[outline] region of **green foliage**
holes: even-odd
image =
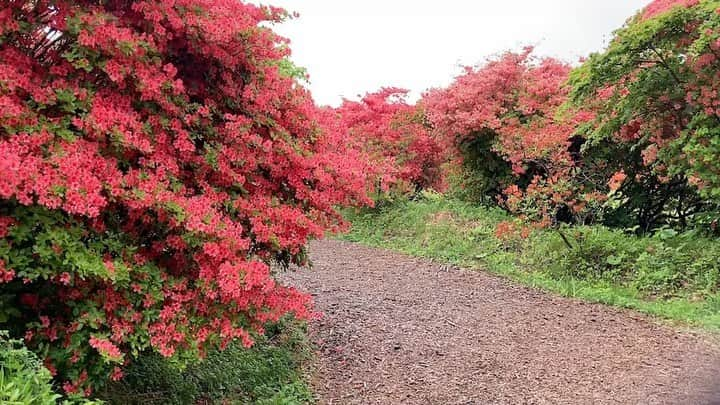
[[[514,219],[501,209],[483,207],[464,202],[432,195],[421,200],[400,202],[377,210],[366,209],[347,213],[347,219],[353,224],[352,231],[342,237],[347,240],[400,251],[416,256],[434,259],[465,267],[487,270],[504,275],[522,283],[570,296],[638,310],[667,319],[720,330],[720,262],[720,243],[692,232],[679,234],[669,229],[661,230],[651,237],[641,237],[600,226],[580,226],[568,228],[535,230],[525,239],[519,237],[509,240],[496,237],[497,225]],[[573,246],[568,249],[563,237]]]
[[[717,42],[720,37],[720,1],[714,0],[655,2],[617,31],[607,50],[593,55],[570,75],[571,100],[574,105],[594,112],[596,118],[581,128],[580,134],[588,140],[583,147],[585,178],[607,179],[614,172],[622,171],[628,176],[620,191],[624,201],[609,213],[606,224],[619,227],[637,225],[638,232],[648,232],[667,224],[681,230],[697,224],[696,217],[712,212],[716,213],[720,194],[720,178],[718,174],[720,122],[717,118],[718,83],[716,78],[720,65]]]
[[[511,166],[503,157],[493,150],[493,146],[497,141],[497,135],[490,131],[484,131],[462,143],[458,147],[462,160],[462,170],[457,174],[459,178],[453,188],[459,196],[469,201],[476,201],[486,203],[495,203],[507,184],[512,184],[512,173]]]
[[[67,284],[82,291],[88,291],[86,280],[98,277],[112,280],[120,288],[130,289],[133,275],[130,268],[119,258],[134,254],[137,250],[122,232],[93,232],[86,229],[80,220],[63,213],[36,206],[14,206],[13,211],[18,222],[8,230],[10,238],[0,238],[0,259],[17,273],[17,277],[13,282],[4,284],[0,298],[0,323],[15,336],[22,336],[27,325],[19,321],[31,311],[22,303],[23,299],[52,302],[48,297],[52,297],[64,288],[62,282],[50,283],[38,289],[38,283],[55,280],[65,273],[68,278]],[[93,356],[96,350],[86,344],[92,336],[103,336],[97,332],[105,328],[108,322],[104,311],[107,299],[94,300],[67,300],[62,308],[46,307],[42,315],[53,317],[66,316],[68,310],[75,314],[86,314],[77,320],[75,332],[65,345],[56,345],[43,341],[27,344],[37,353],[43,353],[44,359],[49,359],[56,369],[83,364],[91,378],[103,374],[104,364],[111,361],[98,362]],[[136,282],[145,289],[147,295],[134,294],[137,300],[143,297],[163,298],[162,288],[173,285],[171,279],[162,280],[159,268],[151,261],[135,268],[135,277],[142,271],[142,279]],[[134,352],[149,346],[149,333],[138,331],[130,343]],[[158,311],[153,308],[147,308],[142,312],[150,317]],[[69,378],[78,379],[81,372],[76,370],[69,374]],[[72,363],[69,358],[76,353],[79,361]],[[28,326],[42,328],[38,321]],[[113,271],[109,270],[106,261],[113,263]],[[95,290],[94,294],[103,294]]]
[[[589,227],[578,227],[569,231],[574,248],[568,250],[558,236],[542,232],[535,235],[528,241],[530,255],[525,259],[528,266],[543,268],[555,278],[569,277],[628,286],[648,297],[687,297],[693,295],[708,296],[717,293],[720,283],[720,263],[716,260],[720,252],[720,246],[716,241],[699,237],[693,233],[679,234],[669,229],[662,230],[652,237],[639,237],[599,226]]]
[[[313,402],[313,397],[303,378],[301,367],[310,354],[304,326],[294,321],[284,321],[268,328],[265,336],[258,337],[254,347],[247,349],[238,344],[231,344],[223,351],[213,351],[204,359],[186,367],[170,361],[156,354],[143,355],[127,369],[125,379],[110,386],[101,396],[111,404],[190,404],[200,401],[204,403],[261,404],[304,404]]]
[[[290,78],[297,79],[298,81],[307,83],[308,73],[306,68],[300,67],[296,65],[290,60],[286,58],[279,61],[278,64],[279,71],[282,76]]]
[[[26,349],[21,341],[8,339],[6,332],[0,330],[0,403],[7,405],[34,405],[55,404],[61,397],[53,391],[51,381],[52,377],[49,371],[44,367],[35,354]]]

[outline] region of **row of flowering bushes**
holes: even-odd
[[[470,68],[449,87],[428,92],[422,102],[437,137],[448,146],[464,167],[471,196],[495,202],[527,219],[547,226],[558,222],[587,223],[596,222],[646,232],[665,226],[687,227],[694,224],[715,230],[720,190],[720,2],[709,0],[656,0],[618,31],[606,51],[592,55],[576,70],[558,60],[533,58],[531,48],[519,53],[507,53],[477,68]]]

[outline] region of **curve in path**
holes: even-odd
[[[692,404],[720,404],[720,351],[707,335],[675,330],[636,313],[549,295],[482,272],[448,268],[429,261],[411,258],[400,254],[338,241],[319,241],[310,246],[314,269],[283,273],[282,280],[313,294],[318,308],[325,316],[309,326],[319,352],[313,385],[321,404]]]

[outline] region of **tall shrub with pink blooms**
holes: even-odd
[[[571,66],[553,59],[538,59],[531,56],[532,48],[520,53],[507,53],[476,68],[470,67],[447,88],[428,91],[423,101],[436,134],[451,148],[455,150],[461,165],[465,165],[467,178],[465,184],[473,189],[477,198],[498,202],[512,211],[545,223],[554,221],[561,212],[570,212],[570,216],[584,211],[589,201],[596,200],[598,196],[591,190],[587,190],[575,174],[578,164],[577,147],[574,135],[578,125],[586,121],[591,114],[560,109],[567,100],[568,89],[565,85]]]
[[[370,176],[376,179],[376,188],[380,191],[390,190],[412,192],[423,189],[444,190],[444,179],[441,167],[445,161],[446,155],[442,144],[432,135],[422,106],[409,104],[406,100],[408,90],[393,88],[385,88],[377,92],[367,94],[359,102],[346,100],[335,111],[352,147],[365,155],[364,159],[372,164]]]
[[[363,171],[338,151],[337,138],[320,128],[322,118],[307,91],[285,73],[288,43],[267,27],[288,17],[282,9],[247,4],[237,0],[41,1],[0,0],[0,327],[8,328],[44,357],[45,363],[66,392],[87,394],[110,378],[117,379],[136,353],[151,350],[181,359],[202,354],[209,347],[239,340],[251,346],[253,333],[288,313],[304,319],[313,315],[309,297],[273,281],[268,261],[305,263],[305,243],[342,224],[334,206],[368,203]]]

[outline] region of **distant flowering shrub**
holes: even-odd
[[[583,192],[574,175],[578,161],[572,150],[574,133],[579,125],[592,115],[585,112],[562,111],[569,90],[565,85],[571,66],[553,59],[536,59],[531,56],[532,48],[527,48],[521,53],[507,53],[476,68],[470,67],[447,88],[429,91],[423,101],[437,136],[453,149],[467,167],[469,176],[478,178],[481,182],[477,192],[495,199],[510,210],[549,224],[556,218],[558,210],[566,206],[580,212],[596,195]]]
[[[335,110],[351,144],[365,156],[365,160],[371,163],[370,177],[376,179],[378,188],[383,192],[391,189],[403,191],[415,191],[425,189],[433,189],[441,191],[445,188],[444,179],[441,167],[446,158],[444,146],[433,137],[426,119],[422,105],[411,105],[406,102],[407,90],[394,88],[385,88],[377,92],[367,94],[358,102],[345,100],[341,106]]]
[[[313,315],[309,297],[274,282],[267,263],[271,260],[303,263],[305,242],[343,224],[334,206],[369,203],[361,163],[345,153],[337,133],[322,128],[323,118],[307,92],[287,72],[288,43],[266,27],[287,17],[282,9],[250,5],[237,0],[194,0],[28,1],[0,0],[0,322],[37,352],[66,392],[86,395],[109,378],[121,379],[123,367],[138,353],[149,349],[180,359],[201,355],[209,345],[225,345],[236,338],[251,346],[254,331],[290,312],[303,319]]]

